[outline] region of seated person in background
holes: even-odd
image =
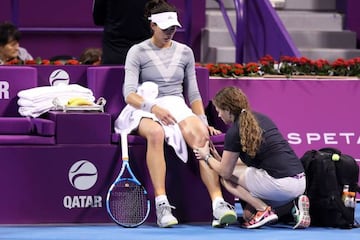
[[[82,64],[91,65],[101,65],[102,51],[100,48],[86,48],[82,53],[79,58],[79,62]]]
[[[310,225],[309,204],[309,199],[303,194],[306,187],[306,180],[303,165],[271,119],[262,114],[251,111],[247,97],[241,90],[235,87],[225,87],[214,96],[213,103],[220,118],[227,124],[232,124],[225,134],[224,150],[221,157],[214,148],[209,146],[209,142],[203,147],[194,150],[196,157],[207,165],[222,177],[221,182],[227,190],[247,204],[244,208],[244,228],[257,228],[271,222],[277,221],[279,217],[291,216],[291,210],[294,215],[295,224],[294,228],[305,228]]]
[[[22,61],[33,60],[33,57],[28,53],[26,49],[20,47],[19,44],[21,34],[17,28],[17,27],[12,24],[8,22],[5,22],[0,24],[0,65],[5,64],[5,63],[16,59]]]
[[[147,139],[146,161],[154,190],[157,220],[157,224],[161,227],[169,227],[179,223],[172,213],[172,207],[168,200],[165,186],[166,166],[164,148],[165,134],[164,130],[165,126],[178,126],[187,144],[193,149],[197,146],[204,146],[210,135],[221,133],[212,127],[208,126],[201,97],[198,88],[195,71],[195,61],[192,49],[185,45],[172,40],[177,28],[181,26],[178,20],[176,9],[163,0],[150,0],[146,6],[146,13],[153,33],[152,37],[131,47],[126,58],[125,69],[125,77],[123,89],[123,94],[127,104],[133,107],[130,117],[124,119],[123,129],[126,125],[133,126],[135,132]],[[212,201],[213,227],[219,227],[236,222],[237,217],[233,206],[224,201],[218,174],[211,169],[205,162],[201,161],[199,165],[201,178],[207,189]],[[139,85],[148,82],[156,83],[158,90],[157,98],[151,100],[141,96],[137,91]],[[186,103],[184,99],[184,93],[188,96],[191,109]],[[196,210],[196,204],[202,204],[194,202]]]

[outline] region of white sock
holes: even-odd
[[[223,197],[216,197],[212,202],[212,207],[214,211],[215,209],[215,208],[217,204],[217,203],[222,202],[224,201]]]
[[[155,198],[155,204],[157,207],[159,203],[164,202],[168,202],[167,196],[165,195],[160,195],[156,197]]]

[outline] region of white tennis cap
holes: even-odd
[[[152,14],[150,18],[148,19],[155,23],[159,26],[159,28],[163,30],[173,26],[176,26],[181,27],[181,25],[178,20],[178,17],[176,12],[161,12],[163,13]]]

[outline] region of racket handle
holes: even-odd
[[[128,142],[127,137],[128,135],[124,133],[122,133],[120,134],[121,138],[121,142],[122,158],[124,160],[128,160]]]

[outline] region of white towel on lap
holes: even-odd
[[[165,140],[175,151],[177,155],[183,162],[187,162],[188,158],[188,153],[187,146],[185,140],[182,135],[181,131],[178,124],[170,125],[167,126],[162,124],[161,123],[154,114],[133,107],[128,104],[121,112],[114,124],[115,132],[120,133],[124,132],[128,134],[137,128],[139,124],[141,119],[145,117],[150,118],[162,125],[165,135]],[[139,86],[137,93],[143,97],[143,98],[156,101],[157,104],[161,102],[155,100],[161,100],[162,99],[154,99],[157,97],[157,84],[149,82],[146,82]],[[167,102],[166,100],[162,102]]]

